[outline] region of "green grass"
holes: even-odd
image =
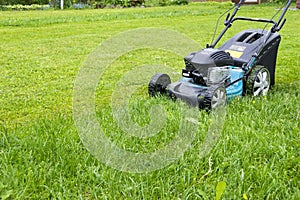
[[[256,98],[246,97],[233,100],[227,107],[227,114],[221,137],[210,153],[205,158],[199,158],[203,139],[211,121],[211,116],[204,111],[199,112],[200,123],[192,146],[181,159],[157,171],[140,174],[121,172],[99,162],[86,150],[79,137],[73,120],[72,107],[73,86],[76,76],[88,55],[102,42],[118,33],[136,28],[147,27],[165,28],[178,31],[197,41],[203,48],[211,39],[216,20],[220,14],[229,8],[229,4],[202,3],[185,6],[139,9],[44,11],[18,12],[0,12],[0,164],[0,199],[7,199],[133,199],[215,199],[217,184],[223,181],[227,183],[221,199],[243,199],[243,195],[251,199],[300,199],[300,154],[300,76],[299,11],[289,11],[286,16],[287,21],[281,32],[282,38],[278,54],[276,77],[276,85],[267,97]],[[129,106],[133,121],[140,125],[149,123],[149,108],[154,104],[161,104],[166,108],[167,120],[163,130],[153,137],[140,139],[125,135],[117,125],[111,111],[110,98],[119,80],[136,66],[155,63],[165,65],[179,72],[183,66],[182,56],[156,49],[140,49],[126,54],[116,60],[104,73],[96,92],[96,105],[97,117],[107,136],[119,146],[134,152],[150,152],[163,147],[174,138],[179,128],[180,112],[178,103],[164,98],[148,98],[146,85],[135,92]],[[278,5],[244,6],[239,14],[254,17],[271,17]],[[233,26],[224,40],[241,30],[248,28],[255,28],[255,24],[241,23],[237,26]]]

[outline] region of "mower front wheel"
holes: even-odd
[[[223,86],[222,86],[218,85],[220,86],[210,86],[212,87],[208,88],[207,93],[204,98],[204,105],[207,110],[209,110],[214,109],[219,107],[223,107],[225,106],[227,101],[227,97],[226,88]]]
[[[159,94],[165,94],[167,86],[171,83],[171,80],[169,76],[170,75],[164,74],[156,73],[158,74],[153,75],[148,85],[148,91],[149,95],[153,97],[158,95]]]

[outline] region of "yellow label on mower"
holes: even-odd
[[[240,58],[242,56],[243,52],[232,50],[224,50],[229,53],[230,53],[231,56],[235,58]]]

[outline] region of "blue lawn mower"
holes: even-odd
[[[219,106],[224,106],[227,101],[237,96],[249,95],[258,96],[267,94],[271,86],[275,85],[275,71],[278,48],[280,43],[281,38],[279,32],[287,20],[283,19],[292,1],[288,0],[281,10],[280,8],[271,19],[264,19],[240,17],[235,17],[238,11],[245,0],[240,0],[240,2],[234,6],[232,14],[228,13],[224,23],[225,27],[215,41],[210,45],[206,45],[206,48],[199,50],[201,51],[191,53],[184,58],[185,67],[182,71],[182,77],[179,81],[172,83],[169,75],[160,73],[153,75],[148,85],[148,92],[150,96],[155,96],[159,94],[166,95],[173,99],[179,99],[192,106],[198,107],[201,109],[213,109]],[[239,20],[271,24],[273,26],[268,30],[262,29],[254,29],[241,31],[218,48],[214,48],[233,23]],[[272,19],[281,11],[282,11],[278,21]]]

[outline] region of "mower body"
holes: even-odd
[[[221,83],[226,87],[227,101],[237,96],[243,96],[246,92],[246,80],[243,78],[248,70],[242,68],[251,60],[252,56],[265,38],[267,31],[263,30],[244,30],[233,37],[226,42],[218,49],[210,48],[203,49],[197,52],[193,52],[184,58],[186,67],[182,71],[182,77],[179,81],[169,84],[167,88],[168,95],[182,100],[193,106],[198,106],[201,108],[209,107],[204,100],[206,96],[209,96],[216,86]],[[280,41],[280,35],[277,33],[273,33],[268,41],[264,45],[261,52],[257,57],[257,63],[266,67],[270,73],[270,84],[275,85],[275,72],[277,53]]]
[[[270,87],[275,84],[275,75],[277,55],[278,49],[281,39],[279,32],[287,20],[283,18],[289,7],[292,1],[288,0],[282,11],[282,12],[277,22],[272,19],[280,12],[278,12],[270,19],[265,19],[238,17],[235,16],[244,0],[240,0],[232,14],[228,14],[224,22],[225,27],[216,40],[205,48],[197,52],[192,52],[184,58],[185,66],[182,70],[182,77],[178,82],[171,83],[170,77],[166,74],[155,74],[151,79],[148,86],[148,91],[151,97],[157,94],[165,94],[174,99],[179,99],[191,105],[201,108],[209,109],[223,105],[229,100],[237,96],[248,94],[255,96],[262,95],[266,95]],[[243,30],[231,38],[219,47],[215,48],[217,44],[226,32],[232,25],[237,20],[249,21],[261,23],[274,24],[270,30],[260,29]]]

